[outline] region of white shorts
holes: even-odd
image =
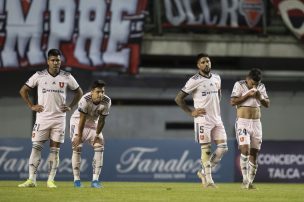
[[[250,145],[250,148],[254,148],[260,150],[262,142],[262,125],[260,119],[250,119],[238,118],[235,125],[236,137],[237,141],[239,146],[244,145]]]
[[[44,121],[36,120],[36,122],[33,127],[32,134],[32,141],[45,141],[50,139],[56,142],[64,143],[65,124],[65,120],[59,119],[61,120]]]
[[[91,145],[93,146],[96,135],[96,127],[91,127],[85,126],[83,131],[82,142],[87,142]],[[70,126],[70,138],[72,142],[74,138],[75,138],[78,132],[78,123],[71,121]],[[101,140],[102,146],[104,146],[104,140],[102,132],[101,132],[96,136]],[[79,144],[79,147],[82,147],[82,144]]]
[[[227,140],[227,137],[224,126],[222,121],[217,121],[219,122],[215,123],[209,120],[205,117],[198,117],[200,118],[196,118],[194,122],[195,126],[195,141],[201,144],[207,143],[211,143],[212,140]]]

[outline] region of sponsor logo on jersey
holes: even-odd
[[[43,88],[42,91],[42,93],[52,92],[53,93],[64,93],[64,91],[63,90],[59,90],[47,89]]]

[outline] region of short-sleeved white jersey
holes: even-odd
[[[66,104],[66,97],[68,88],[71,90],[76,90],[79,86],[74,77],[69,73],[62,70],[55,76],[53,76],[49,73],[47,69],[41,71],[37,71],[34,75],[33,74],[25,84],[26,85],[31,88],[37,87],[38,99],[38,104],[43,106],[44,110],[40,113],[36,113],[36,119],[40,121],[48,121],[56,119],[63,119],[65,122],[66,113],[61,111],[60,108],[61,105]]]
[[[183,91],[188,94],[192,94],[193,99],[195,108],[204,108],[206,111],[206,115],[209,119],[214,121],[215,123],[220,122],[221,122],[220,109],[220,103],[219,92],[221,88],[221,79],[219,75],[213,73],[212,72],[210,77],[209,78],[197,73],[188,80],[182,90]]]
[[[78,109],[73,112],[71,119],[73,119],[73,122],[79,122],[80,115],[80,111],[81,112],[87,115],[86,120],[85,126],[88,127],[95,128],[97,125],[99,115],[108,116],[111,105],[111,99],[106,95],[104,95],[104,96],[100,103],[96,104],[93,103],[92,97],[90,92],[89,92],[84,95],[83,95],[78,104]]]
[[[231,98],[236,97],[240,97],[246,95],[249,91],[250,90],[246,82],[246,80],[240,80],[235,83],[232,91]],[[261,105],[260,101],[254,97],[250,97],[246,101],[236,106],[239,107],[243,106],[248,107],[260,107]],[[259,84],[257,87],[257,89],[265,99],[268,99],[268,97],[265,86],[263,83],[259,83]]]

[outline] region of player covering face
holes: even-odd
[[[261,70],[255,68],[250,71],[245,80],[241,80],[236,82],[233,89],[230,102],[232,106],[236,106],[237,114],[237,118],[235,126],[236,136],[237,141],[239,146],[240,153],[240,164],[241,172],[243,177],[243,181],[240,188],[247,189],[255,189],[253,182],[258,168],[257,161],[258,153],[260,150],[262,142],[262,125],[260,120],[261,114],[260,107],[261,105],[268,108],[270,104],[270,101],[266,92],[265,85],[261,81]]]

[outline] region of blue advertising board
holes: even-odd
[[[304,151],[303,147],[304,143],[303,141],[263,141],[262,147],[258,157],[258,168],[257,173],[255,178],[255,182],[271,182],[275,183],[280,182],[285,182],[304,183]],[[236,182],[241,180],[239,165],[239,155],[237,153],[235,163],[236,161]]]
[[[200,148],[198,144],[191,140],[185,139],[110,139],[106,141],[104,157],[104,164],[101,176],[102,181],[181,181],[186,182],[197,181],[196,172],[201,168],[200,159]],[[28,139],[2,139],[0,143],[0,180],[22,180],[28,178],[28,160],[31,150],[31,141]],[[213,177],[216,182],[234,182],[234,146],[233,141],[229,143],[229,152],[225,155],[220,163],[213,170]],[[71,142],[68,140],[61,146],[60,157],[60,163],[55,180],[73,180],[71,161]],[[86,144],[83,149],[82,158],[82,162],[80,167],[82,180],[91,180],[92,176],[92,169],[91,164],[93,156],[93,149]],[[47,143],[45,143],[42,155],[42,159],[38,171],[38,180],[43,180],[47,178],[48,172],[48,166],[47,157],[49,148]]]

